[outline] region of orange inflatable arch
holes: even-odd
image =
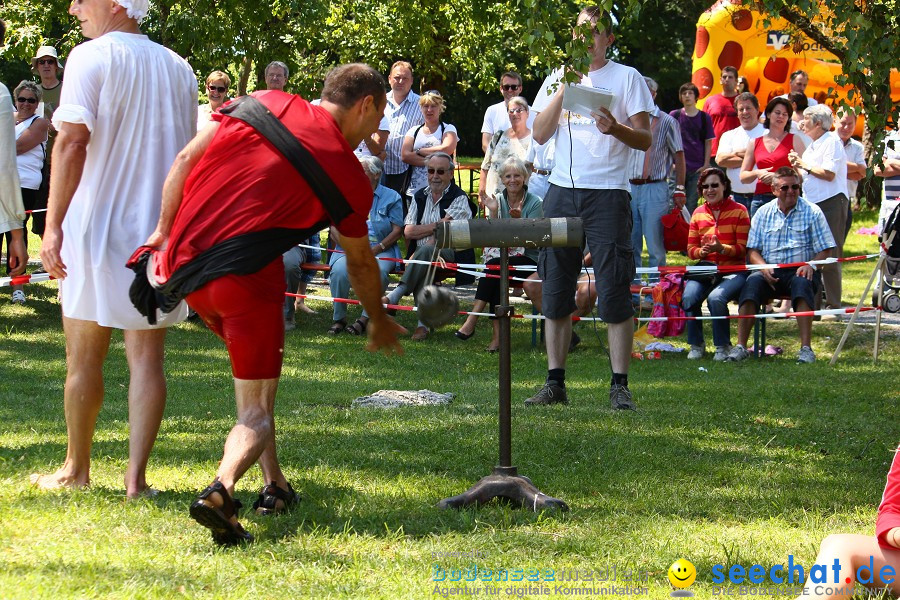
[[[809,83],[805,93],[820,102],[833,106],[845,99],[851,86],[838,86],[834,78],[842,73],[841,65],[836,57],[805,36],[797,44],[788,33],[788,23],[780,17],[770,17],[770,27],[764,25],[765,15],[744,6],[741,0],[719,0],[703,13],[698,20],[693,60],[692,81],[700,91],[698,106],[702,107],[705,98],[721,91],[719,76],[723,67],[734,66],[748,81],[751,90],[758,98],[763,108],[770,99],[789,92],[790,73],[804,69],[809,75]],[[891,73],[891,96],[894,101],[900,101],[900,76],[895,68]],[[856,134],[862,135],[863,119],[859,118]],[[849,104],[859,105],[856,96]],[[829,87],[834,89],[829,97]]]

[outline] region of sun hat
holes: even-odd
[[[45,46],[38,47],[34,57],[31,60],[32,69],[37,69],[37,64],[39,59],[45,57],[52,57],[57,61],[58,72],[62,72],[64,68],[63,62],[59,60],[57,50],[52,46]]]

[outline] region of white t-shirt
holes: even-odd
[[[526,159],[526,163],[530,163],[534,169],[546,171],[552,171],[555,163],[555,139],[551,138],[546,144],[537,144],[533,140]],[[532,172],[528,180],[528,191],[533,193],[543,200],[549,188],[549,179],[550,175]]]
[[[839,194],[847,194],[847,164],[843,144],[836,132],[830,131],[825,133],[807,147],[802,156],[803,162],[810,166],[820,167],[835,174],[835,178],[830,181],[816,177],[810,174],[804,175],[803,186],[803,197],[813,203],[818,203]]]
[[[583,116],[563,110],[560,115],[556,135],[556,165],[549,179],[550,183],[562,187],[585,189],[614,189],[629,190],[628,175],[632,170],[632,162],[643,156],[643,152],[631,148],[611,135],[601,133],[590,116]],[[580,83],[613,93],[616,97],[611,112],[618,122],[628,124],[629,118],[642,112],[651,113],[654,105],[646,84],[637,70],[609,60],[600,70],[589,72]],[[539,113],[547,108],[555,91],[552,86],[562,79],[563,69],[556,69],[544,82],[535,99],[532,112]]]
[[[804,148],[809,147],[812,142],[812,138],[811,138],[801,130],[800,125],[802,121],[798,121],[792,120],[790,129],[789,133],[793,134],[797,138],[799,138],[802,143]]]
[[[417,151],[423,148],[428,148],[441,145],[443,137],[446,133],[451,133],[458,136],[456,128],[452,124],[442,123],[437,128],[435,132],[431,133],[426,133],[426,127],[418,125],[409,129],[404,138],[412,138],[415,136],[413,144],[413,151]],[[411,197],[417,189],[424,187],[428,184],[426,167],[422,166],[413,168],[407,193]]]
[[[491,106],[486,110],[483,123],[481,130],[482,133],[488,133],[492,135],[498,131],[509,129],[511,125],[508,114],[508,108],[505,102],[501,102]],[[535,114],[533,111],[529,111],[527,125],[529,129],[533,126]]]
[[[807,106],[809,107],[814,106],[819,104],[818,101],[811,97],[807,96]],[[783,98],[789,100],[788,94],[784,94],[784,95],[779,96],[779,98]]]
[[[354,151],[357,157],[368,156],[372,155],[364,139]],[[378,127],[378,131],[384,132],[388,135],[390,128],[390,122],[387,116],[383,116]]]
[[[749,141],[760,137],[764,134],[766,130],[762,124],[757,123],[754,128],[748,131],[742,127],[738,127],[728,131],[723,134],[720,139],[718,148],[718,152],[727,153],[732,153],[741,150],[746,150],[749,144]],[[732,191],[736,193],[747,194],[754,194],[756,186],[756,179],[747,184],[741,183],[740,176],[740,166],[726,169],[727,175],[731,183]]]
[[[15,229],[21,229],[25,216],[21,195],[21,190],[16,161],[15,140],[15,129],[13,107],[8,89],[4,83],[0,82],[0,234]]]
[[[197,122],[197,81],[189,64],[179,56],[143,35],[113,31],[78,46],[69,54],[60,105],[52,117],[58,131],[63,123],[83,124],[91,132],[82,176],[62,225],[64,236],[61,254],[68,276],[60,282],[63,314],[71,318],[93,321],[103,326],[124,329],[147,329],[171,325],[187,317],[186,304],[159,318],[157,326],[150,326],[129,300],[128,292],[135,274],[124,265],[136,248],[154,231],[159,217],[163,182],[177,154],[194,136]]]
[[[844,146],[845,153],[847,162],[851,162],[866,165],[864,147],[862,143],[852,138],[851,137]],[[856,196],[857,189],[859,181],[847,179],[847,193],[848,199]]]
[[[47,141],[47,136],[45,135],[44,140],[29,150],[16,156],[17,167],[19,174],[21,189],[38,190],[42,181],[42,169],[44,161],[45,149],[45,145]],[[34,123],[36,119],[41,117],[40,113],[35,115],[19,124],[15,128],[15,137],[17,141]]]

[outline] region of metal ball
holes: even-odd
[[[452,321],[457,315],[459,308],[459,301],[457,296],[447,288],[433,285],[427,285],[417,295],[417,306],[418,318],[426,325],[431,328],[438,328]]]

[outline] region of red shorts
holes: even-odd
[[[253,380],[279,378],[283,359],[284,333],[284,320],[283,313],[285,284],[283,262],[280,257],[260,271],[246,276],[228,275],[215,279],[187,296],[186,300],[212,331],[225,342],[231,360],[233,376],[238,379]]]

